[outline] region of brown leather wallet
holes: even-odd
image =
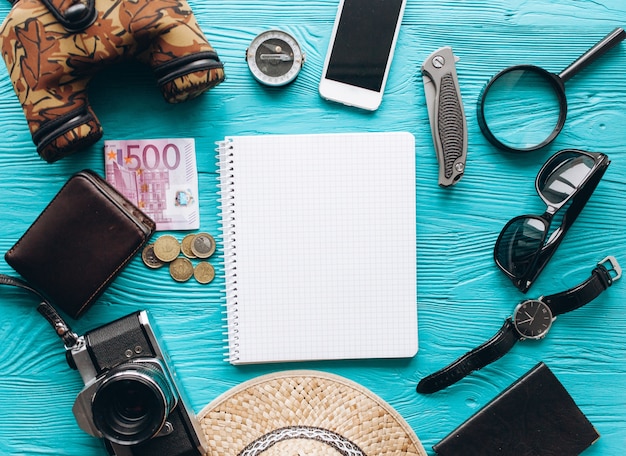
[[[34,287],[49,299],[51,303],[73,318],[78,318],[91,306],[124,267],[149,239],[155,229],[155,223],[102,178],[92,171],[84,170],[73,175],[20,239],[5,255],[6,262]]]

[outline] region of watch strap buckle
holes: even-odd
[[[622,275],[622,270],[619,264],[614,256],[608,256],[598,263],[598,266],[601,266],[605,268],[610,278],[611,282],[613,282],[620,279]]]

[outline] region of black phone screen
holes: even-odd
[[[399,0],[345,0],[342,13],[337,28],[334,45],[330,57],[326,75],[328,79],[360,87],[378,92],[381,89],[398,19],[403,1]]]

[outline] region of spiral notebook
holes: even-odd
[[[332,134],[235,136],[218,143],[218,154],[226,283],[225,317],[228,346],[227,360],[232,364],[316,360],[413,357],[418,349],[417,323],[415,141],[410,132]]]

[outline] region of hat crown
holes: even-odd
[[[388,456],[401,454],[405,456],[428,456],[412,429],[392,407],[375,394],[356,383],[336,375],[314,371],[286,371],[262,376],[243,383],[231,389],[213,401],[198,414],[213,456],[282,456],[289,454],[324,456],[364,456],[369,455]]]

